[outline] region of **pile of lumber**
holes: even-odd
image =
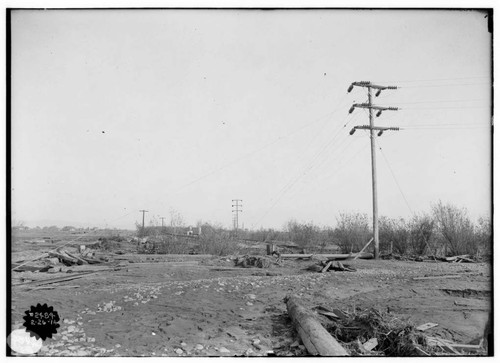
[[[106,255],[97,256],[95,251],[82,245],[79,249],[67,247],[63,249],[62,247],[44,253],[35,259],[27,261],[18,261],[12,264],[13,269],[12,270],[16,272],[23,272],[27,271],[34,272],[64,272],[65,267],[82,265],[97,264],[104,264],[112,261],[113,260]]]

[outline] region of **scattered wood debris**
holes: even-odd
[[[312,265],[309,266],[305,269],[316,272],[324,273],[328,271],[343,271],[354,272],[357,270],[356,269],[346,264],[344,264],[339,261],[334,262],[333,260],[329,260],[325,261],[321,261]]]

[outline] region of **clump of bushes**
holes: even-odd
[[[337,226],[334,231],[334,235],[337,243],[342,253],[348,253],[360,251],[369,240],[371,237],[372,232],[368,222],[368,217],[366,214],[356,213],[341,213],[337,219]]]

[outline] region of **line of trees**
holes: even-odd
[[[440,201],[432,206],[430,212],[415,215],[409,219],[381,217],[379,221],[379,230],[380,250],[382,254],[391,253],[402,255],[430,255],[439,256],[470,255],[478,259],[491,257],[492,249],[492,227],[490,218],[483,217],[474,222],[466,210]],[[372,238],[372,223],[367,214],[357,213],[341,213],[336,217],[336,227],[325,226],[321,227],[311,223],[302,223],[295,220],[288,221],[281,230],[265,229],[237,232],[225,229],[222,226],[199,222],[195,230],[200,226],[202,232],[197,241],[197,252],[218,255],[230,254],[236,250],[237,241],[246,240],[265,242],[278,241],[289,242],[308,250],[322,250],[327,247],[336,248],[342,253],[358,252]],[[163,251],[159,253],[186,253],[192,244],[186,239],[171,235],[186,231],[182,217],[177,216],[174,223],[167,227],[145,227],[137,226],[138,236],[153,236]]]

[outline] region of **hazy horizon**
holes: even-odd
[[[12,218],[33,227],[40,221],[62,221],[67,225],[134,229],[142,219],[141,209],[147,209],[146,224],[153,218],[165,217],[168,225],[171,211],[179,212],[188,226],[200,221],[232,226],[232,199],[242,199],[241,223],[248,229],[281,228],[289,220],[334,226],[339,212],[357,212],[372,215],[370,140],[366,130],[348,134],[355,125],[368,125],[368,110],[359,108],[348,114],[351,104],[367,102],[366,89],[357,87],[346,93],[352,81],[366,81],[399,87],[373,98],[374,104],[401,108],[373,118],[377,126],[400,127],[401,131],[386,131],[377,140],[379,216],[411,218],[414,213],[430,212],[432,204],[440,200],[468,210],[473,220],[491,213],[492,194],[491,93],[491,38],[486,11],[414,10],[319,10],[18,10],[12,11],[11,88]]]

